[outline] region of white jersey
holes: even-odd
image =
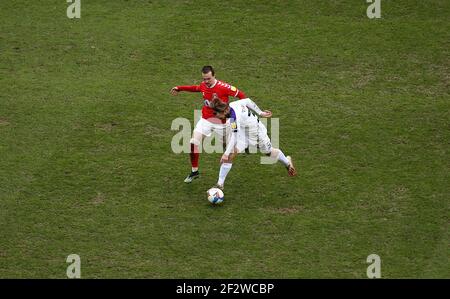
[[[231,133],[225,154],[228,155],[232,152],[235,146],[239,152],[241,151],[250,145],[257,145],[263,153],[270,152],[271,148],[270,140],[267,134],[267,130],[263,124],[259,120],[255,113],[260,115],[262,111],[259,108],[253,101],[248,98],[247,99],[239,100],[229,103],[230,109],[230,115],[229,117]],[[251,110],[255,112],[254,114]]]
[[[249,130],[254,129],[256,130],[259,122],[258,118],[247,106],[248,102],[245,100],[237,100],[229,104],[230,108],[230,123],[232,130],[236,130],[248,128]],[[236,123],[235,128],[233,128],[233,122]]]

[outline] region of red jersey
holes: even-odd
[[[245,94],[241,91],[227,83],[217,80],[213,86],[209,87],[203,82],[199,85],[185,86],[177,86],[179,91],[202,92],[203,95],[204,105],[202,109],[202,118],[208,119],[209,118],[215,117],[212,108],[210,108],[210,103],[215,93],[219,99],[227,104],[229,101],[229,97],[236,97],[240,99],[246,98]]]

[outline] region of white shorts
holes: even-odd
[[[267,134],[267,129],[260,121],[256,127],[257,128],[241,128],[238,132],[237,138],[237,142],[236,146],[239,153],[243,152],[247,147],[251,147],[258,148],[261,153],[267,154],[271,152],[272,148],[270,139]]]
[[[214,123],[207,120],[203,118],[201,118],[197,123],[194,129],[194,132],[197,132],[209,137],[210,136],[212,132],[216,132],[221,137],[225,136],[226,132],[226,124],[218,123]]]

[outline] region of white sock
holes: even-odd
[[[282,163],[287,167],[288,167],[290,163],[284,154],[280,149],[273,149],[271,155],[271,157],[275,158]]]
[[[192,167],[192,172],[194,172],[198,171],[198,167]]]
[[[222,186],[223,186],[227,175],[231,169],[232,167],[232,163],[222,163],[220,168],[219,175],[218,184]]]

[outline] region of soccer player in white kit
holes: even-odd
[[[227,147],[221,159],[221,165],[219,173],[219,178],[216,187],[223,189],[225,180],[227,175],[231,169],[233,159],[235,155],[244,151],[249,146],[257,146],[261,153],[265,154],[270,157],[276,159],[280,162],[287,168],[289,176],[296,176],[296,170],[290,156],[285,156],[283,152],[279,149],[272,147],[270,140],[267,134],[267,129],[252,111],[253,111],[259,116],[268,118],[272,116],[271,111],[262,111],[252,100],[248,98],[232,102],[228,104],[221,101],[216,97],[212,102],[211,107],[214,111],[215,116],[220,119],[229,119],[231,132],[227,143]]]

